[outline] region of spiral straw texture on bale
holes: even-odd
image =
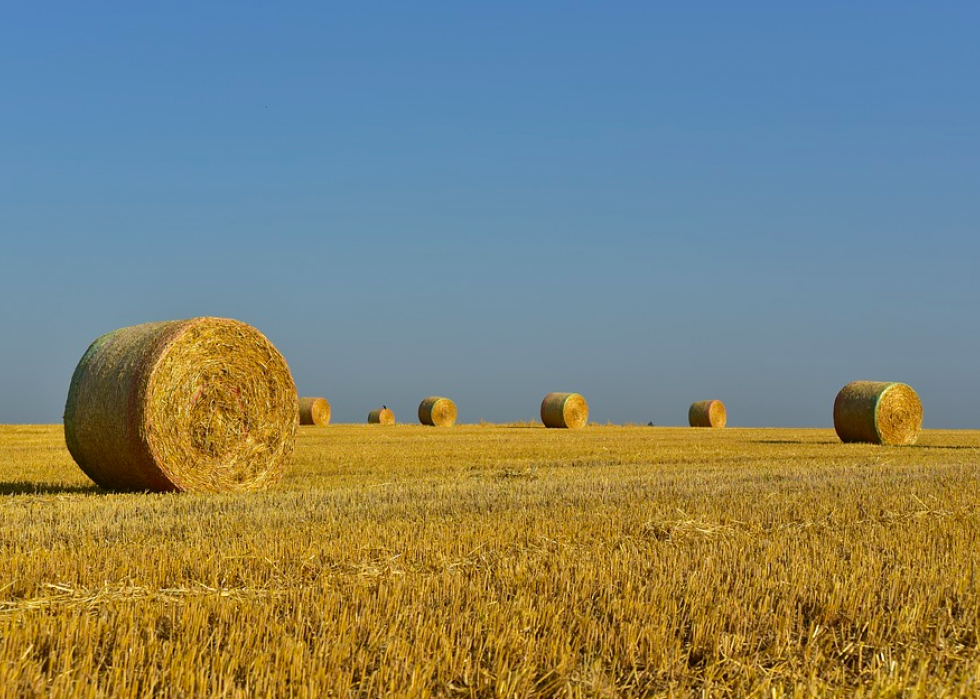
[[[424,399],[421,403],[418,410],[418,416],[420,421],[423,425],[434,426],[453,426],[457,417],[457,408],[455,404],[451,399],[445,397],[431,396]]]
[[[900,383],[865,381],[855,381],[845,386],[837,395],[834,406],[834,427],[842,442],[866,442],[884,445],[907,445],[914,444],[920,432],[922,420],[922,405],[916,392],[908,385]]]
[[[95,340],[77,365],[70,386],[64,415],[65,441],[74,460],[91,479],[104,489],[128,491],[192,491],[211,492],[257,490],[277,482],[294,450],[298,416],[297,392],[288,365],[272,344],[257,329],[235,320],[207,317],[151,323],[118,329]]]
[[[690,406],[689,413],[689,423],[691,427],[724,428],[727,421],[727,414],[724,404],[719,400],[707,400],[705,401],[697,401]]]
[[[301,425],[325,426],[329,424],[331,415],[331,408],[329,403],[325,398],[319,397],[301,397],[299,400],[299,421]]]
[[[584,398],[579,393],[549,393],[543,400],[541,406],[541,420],[546,427],[553,428],[565,428],[576,429],[585,426],[588,420],[588,406]]]
[[[391,409],[385,408],[370,411],[368,417],[368,423],[373,424],[392,425],[396,422],[394,413]]]

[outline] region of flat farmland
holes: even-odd
[[[980,431],[924,431],[914,448],[841,444],[831,429],[706,429],[598,426],[568,432],[527,425],[402,426],[335,425],[300,429],[295,457],[282,482],[267,492],[220,495],[111,494],[98,490],[70,460],[60,426],[0,426],[0,695],[32,697],[380,697],[649,696],[653,697],[972,696],[980,695]]]

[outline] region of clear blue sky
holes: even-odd
[[[731,426],[830,426],[836,391],[853,379],[905,381],[921,394],[927,427],[977,428],[980,256],[980,6],[970,3],[499,2],[213,3],[10,2],[0,13],[0,423],[59,422],[72,370],[92,339],[111,329],[148,321],[217,314],[258,326],[288,358],[301,394],[327,396],[338,422],[359,422],[383,402],[412,423],[419,400],[432,393],[454,397],[463,422],[535,419],[542,395],[552,390],[583,392],[595,421],[684,424],[691,401],[719,397],[728,407]]]

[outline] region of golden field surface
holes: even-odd
[[[569,432],[525,425],[452,427],[333,425],[301,428],[295,457],[283,480],[269,492],[216,495],[103,494],[70,460],[60,426],[0,426],[0,692],[2,696],[89,697],[518,697],[522,696],[805,697],[813,696],[964,697],[980,695],[980,431],[924,431],[915,447],[894,448],[840,444],[832,430],[708,429],[596,426]]]

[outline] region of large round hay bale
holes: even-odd
[[[907,384],[890,382],[856,381],[845,386],[837,395],[834,406],[834,424],[836,432],[843,442],[866,442],[885,445],[909,445],[915,443],[921,428],[922,418],[922,405],[916,392]]]
[[[556,393],[547,394],[541,404],[541,419],[545,426],[551,428],[566,428],[575,429],[583,427],[588,422],[588,406],[584,398],[578,393]]]
[[[95,340],[78,363],[71,381],[64,416],[65,441],[74,460],[91,479],[105,489],[131,491],[237,491],[262,489],[279,480],[294,449],[298,414],[297,392],[288,365],[272,344],[255,328],[235,320],[206,317],[139,325],[115,330]]]
[[[299,397],[299,421],[301,425],[325,426],[329,424],[331,415],[331,408],[329,403],[325,398],[319,397]]]
[[[691,427],[725,428],[727,420],[727,414],[724,404],[719,400],[707,400],[696,402],[691,405],[689,411],[689,423]]]
[[[396,423],[394,412],[386,407],[370,411],[368,417],[368,423],[371,424],[392,425]]]
[[[418,416],[420,421],[423,425],[434,426],[451,426],[455,423],[457,416],[457,408],[454,402],[448,398],[435,396],[431,396],[424,399],[420,404],[418,411]]]

